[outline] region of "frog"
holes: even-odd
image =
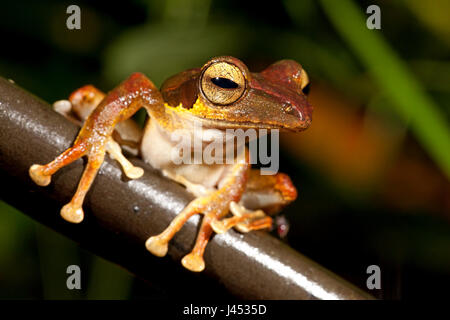
[[[309,77],[301,65],[294,60],[286,59],[273,63],[260,72],[251,72],[241,60],[231,56],[218,56],[209,60],[200,68],[189,69],[166,79],[159,90],[143,73],[137,72],[106,94],[92,85],[86,85],[74,91],[68,99],[55,102],[54,109],[70,120],[79,124],[81,128],[73,144],[49,163],[30,165],[29,172],[31,179],[39,186],[49,186],[53,174],[63,167],[82,157],[87,157],[87,163],[71,201],[62,207],[60,214],[67,222],[78,223],[84,220],[83,202],[107,154],[118,162],[129,179],[139,179],[144,173],[143,169],[132,164],[123,153],[123,148],[139,156],[152,167],[159,170],[163,176],[184,186],[194,197],[160,234],[149,236],[144,247],[155,256],[163,257],[167,254],[169,242],[191,216],[203,215],[195,243],[191,251],[181,259],[182,266],[194,272],[200,272],[205,269],[204,254],[206,246],[213,234],[223,234],[232,228],[243,233],[271,228],[273,222],[272,217],[297,198],[297,190],[286,173],[263,174],[256,168],[252,168],[248,146],[234,150],[234,161],[223,163],[185,163],[175,164],[170,155],[176,146],[171,135],[179,129],[189,135],[194,135],[194,123],[200,123],[204,132],[200,138],[202,142],[210,141],[212,137],[224,137],[229,129],[251,129],[270,132],[274,130],[296,132],[306,130],[311,125],[313,108],[308,99]],[[148,116],[143,131],[131,117],[141,108],[145,109]]]

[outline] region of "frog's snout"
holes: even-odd
[[[313,108],[304,95],[296,95],[290,98],[289,101],[284,104],[286,106],[283,111],[287,114],[292,121],[290,121],[290,129],[296,131],[304,130],[308,128],[312,121],[312,112]]]

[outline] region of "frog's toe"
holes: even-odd
[[[44,166],[36,164],[33,164],[29,169],[29,174],[32,179],[37,185],[42,186],[46,186],[50,184],[51,180],[51,176],[43,174],[42,170]]]
[[[60,213],[63,218],[67,221],[73,223],[80,223],[84,218],[84,213],[82,208],[78,206],[73,205],[72,203],[68,203],[61,209]]]
[[[148,239],[145,244],[148,251],[149,251],[153,254],[159,257],[162,257],[166,255],[168,250],[168,242],[161,239],[157,236],[153,236]]]
[[[220,234],[224,233],[230,228],[227,228],[223,222],[219,220],[215,219],[211,221],[210,225],[214,231],[215,233]]]
[[[67,116],[70,112],[72,109],[72,105],[70,101],[68,100],[59,100],[53,103],[53,109],[57,112],[64,116]]]
[[[141,177],[144,173],[144,169],[137,167],[133,166],[130,168],[125,172],[128,178],[133,179],[137,179]]]
[[[194,272],[199,272],[203,271],[205,267],[205,263],[203,257],[199,255],[194,253],[191,253],[187,255],[181,260],[183,266],[187,269]]]

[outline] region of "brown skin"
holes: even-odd
[[[250,73],[245,65],[239,60],[233,57],[226,56],[212,59],[200,69],[192,69],[176,75],[168,79],[161,87],[161,92],[164,99],[170,106],[177,106],[181,103],[183,107],[189,109],[198,98],[203,105],[207,107],[206,111],[196,116],[212,122],[211,126],[228,128],[237,127],[265,128],[269,129],[274,128],[291,131],[301,131],[307,129],[311,123],[313,110],[302,90],[307,83],[302,83],[303,70],[300,64],[292,60],[283,60],[273,64],[260,73]],[[244,92],[240,98],[234,102],[224,106],[211,103],[205,96],[200,87],[200,79],[202,72],[210,65],[219,61],[225,61],[238,67],[243,73],[246,81]]]
[[[141,107],[145,107],[150,116],[165,130],[172,131],[184,123],[173,121],[173,113],[179,118],[201,120],[204,126],[217,129],[238,128],[258,128],[300,131],[308,128],[311,122],[312,108],[302,91],[309,82],[307,75],[299,64],[291,60],[283,60],[273,64],[260,73],[250,73],[247,67],[238,59],[227,56],[210,59],[201,69],[191,69],[169,78],[159,91],[150,80],[140,73],[135,73],[103,98],[103,93],[91,86],[86,86],[74,92],[70,98],[73,105],[89,105],[89,101],[101,101],[87,118],[73,146],[47,165],[34,165],[30,167],[30,176],[38,184],[44,186],[49,184],[52,176],[56,171],[83,156],[88,156],[88,163],[73,199],[61,209],[61,215],[69,222],[80,223],[84,216],[82,208],[83,201],[103,161],[105,152],[118,156],[112,147],[112,138],[116,124],[129,118]],[[192,215],[202,213],[204,217],[196,243],[191,253],[182,259],[183,266],[193,271],[204,270],[203,253],[212,232],[222,233],[234,226],[244,232],[271,227],[272,220],[260,210],[254,211],[239,208],[238,204],[246,190],[250,193],[264,192],[279,199],[275,206],[266,209],[270,212],[277,211],[295,199],[297,193],[288,176],[280,173],[273,176],[261,176],[250,169],[248,152],[244,151],[221,183],[221,187],[210,194],[196,198],[181,212],[161,234],[149,238],[146,243],[147,249],[157,256],[165,256],[168,242]],[[136,177],[142,174],[129,164],[128,172],[137,172]],[[223,219],[231,210],[235,216]]]

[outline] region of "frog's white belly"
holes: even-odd
[[[220,186],[232,169],[233,164],[183,164],[178,164],[173,161],[171,154],[178,144],[177,140],[172,140],[170,132],[166,131],[155,121],[149,120],[146,125],[141,144],[141,150],[142,158],[153,167],[162,171],[167,177],[184,185],[188,191],[198,197],[204,196]],[[241,210],[249,209],[254,210],[267,206],[278,204],[282,200],[277,192],[267,192],[267,190],[254,190],[249,193],[245,192],[240,202]],[[236,211],[234,214],[243,214]],[[185,133],[189,135],[189,130]]]
[[[163,129],[157,122],[149,119],[146,125],[141,145],[141,150],[142,158],[154,168],[165,171],[171,175],[177,175],[182,176],[192,183],[202,185],[208,188],[215,188],[220,182],[226,174],[229,169],[230,165],[222,164],[209,164],[202,163],[198,164],[188,163],[175,163],[171,153],[175,151],[179,141],[171,139],[171,133]]]

